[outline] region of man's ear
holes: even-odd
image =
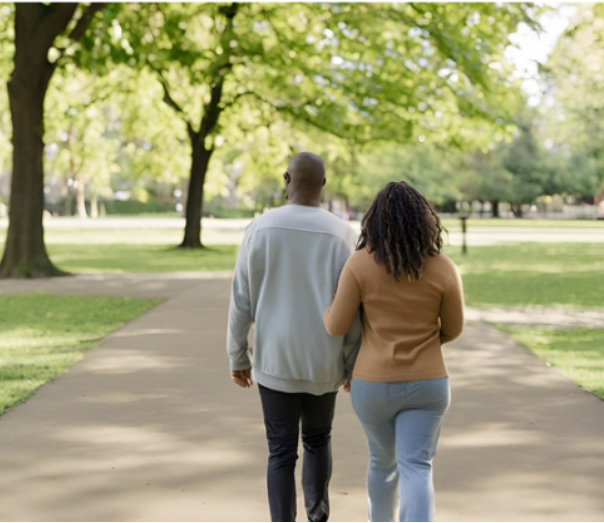
[[[324,177],[322,181],[322,186],[324,187],[326,184],[326,177]]]

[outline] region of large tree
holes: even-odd
[[[82,38],[97,11],[105,5],[100,3],[83,6],[74,3],[52,4],[32,3],[15,5],[15,45],[14,66],[8,85],[12,125],[13,167],[9,216],[9,226],[5,249],[0,267],[0,277],[35,277],[64,274],[52,264],[47,254],[44,242],[43,220],[44,200],[44,100],[51,79],[57,68],[69,53],[71,46]]]
[[[113,60],[154,71],[163,89],[163,100],[183,122],[189,138],[191,154],[185,232],[181,246],[188,248],[201,247],[201,222],[205,180],[224,118],[234,111],[260,111],[265,107],[298,125],[309,125],[357,145],[378,139],[406,142],[412,139],[448,139],[457,146],[473,139],[472,125],[479,120],[503,126],[507,117],[505,107],[511,87],[501,69],[487,67],[490,61],[503,61],[507,37],[522,19],[528,21],[526,4],[461,4],[439,5],[405,4],[232,4],[150,4],[122,9],[117,16],[104,16],[105,23],[113,29],[102,31]],[[92,48],[96,34],[84,48]]]
[[[15,67],[12,81],[18,124],[13,123],[22,163],[15,162],[13,220],[0,275],[44,275],[56,273],[44,250],[42,220],[43,99],[49,80],[59,64],[69,56],[85,70],[98,71],[108,58],[134,68],[150,70],[159,82],[164,103],[181,121],[189,143],[190,157],[186,228],[182,247],[201,247],[200,217],[209,162],[220,143],[221,128],[231,114],[247,113],[265,126],[276,113],[298,128],[313,128],[338,137],[352,150],[358,145],[378,139],[406,142],[445,141],[458,145],[474,142],[476,122],[486,122],[486,130],[507,125],[505,106],[513,89],[503,69],[487,65],[503,60],[507,37],[526,16],[526,4],[167,4],[108,4],[95,19],[95,31],[85,31],[99,5],[86,6],[29,4],[18,7]],[[27,118],[17,98],[33,92],[37,94],[36,112],[27,105]],[[24,61],[34,65],[32,75],[44,82],[34,83],[22,67]],[[26,150],[23,143],[36,144]]]

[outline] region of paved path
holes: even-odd
[[[466,307],[466,319],[473,322],[484,321],[488,323],[516,325],[521,326],[546,326],[564,329],[589,327],[598,328],[604,328],[604,309],[596,310],[580,310],[562,307],[549,307],[528,306],[524,307]]]
[[[0,417],[0,520],[125,521],[265,521],[268,517],[265,496],[264,475],[266,451],[257,390],[245,391],[234,387],[229,380],[224,350],[225,320],[229,289],[229,278],[203,279],[197,274],[177,277],[131,276],[61,278],[39,282],[0,282],[0,293],[40,288],[78,293],[166,296],[170,299],[107,338],[67,373],[42,388],[33,398]],[[537,360],[529,352],[483,322],[469,325],[463,337],[445,350],[453,383],[453,405],[447,417],[436,462],[437,516],[440,521],[604,521],[604,404]],[[345,394],[340,394],[334,432],[335,468],[332,489],[333,521],[367,521],[364,479],[367,456],[365,439]]]

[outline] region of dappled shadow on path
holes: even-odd
[[[446,351],[453,385],[453,403],[445,422],[436,467],[436,480],[440,519],[458,521],[600,521],[604,512],[604,498],[600,495],[604,475],[604,403],[580,388],[554,369],[547,367],[526,349],[513,342],[507,335],[481,324],[468,328],[464,337]]]
[[[28,293],[41,292],[65,294],[105,296],[122,296],[144,298],[171,298],[177,296],[193,286],[207,280],[217,280],[228,281],[231,276],[231,271],[215,271],[211,272],[186,272],[145,274],[135,273],[113,274],[79,274],[69,277],[20,280],[0,280],[0,294]]]
[[[213,317],[213,300],[223,306],[228,298],[228,286],[223,282],[208,282],[203,291],[184,293],[180,307],[165,303],[107,339],[69,372],[43,388],[25,404],[7,413],[0,421],[0,447],[11,450],[0,455],[0,518],[4,520],[170,520],[248,519],[245,506],[238,506],[236,499],[250,500],[261,520],[266,518],[263,482],[238,480],[247,469],[261,475],[265,467],[265,450],[256,391],[241,391],[234,389],[229,378],[224,347],[225,324]],[[216,500],[232,499],[234,503],[229,508]],[[230,484],[238,490],[229,493]]]
[[[265,483],[266,447],[257,390],[236,389],[229,379],[225,343],[228,280],[193,282],[172,298],[106,339],[69,372],[41,389],[35,396],[0,419],[0,520],[127,521],[266,521],[268,517]],[[544,520],[591,521],[601,519],[604,509],[601,488],[604,477],[604,403],[587,394],[503,334],[477,324],[446,351],[453,388],[453,403],[445,423],[435,467],[438,519],[451,521]],[[364,436],[350,408],[348,396],[340,395],[334,438],[333,521],[366,521],[365,481],[366,447]]]

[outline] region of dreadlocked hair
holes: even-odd
[[[404,274],[410,282],[421,279],[424,258],[435,256],[440,252],[443,244],[441,234],[443,229],[439,217],[424,196],[405,181],[400,182],[391,182],[379,192],[361,222],[361,230],[357,250],[367,248],[369,253],[373,253],[378,263],[385,266],[387,273],[393,276],[399,282]]]

